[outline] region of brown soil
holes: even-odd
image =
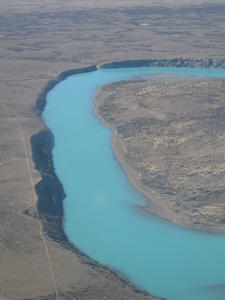
[[[109,85],[102,88],[95,98],[96,111],[103,121],[114,130],[113,147],[132,184],[148,197],[149,203],[147,210],[162,217],[184,226],[211,231],[225,231],[225,188],[224,184],[225,172],[225,139],[225,127],[223,114],[225,102],[225,81],[220,79],[208,80],[204,79],[192,80],[190,78],[182,79],[164,78],[161,82],[158,75],[157,80],[143,80],[134,82],[123,82]]]

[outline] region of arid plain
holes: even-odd
[[[131,181],[139,190],[149,198],[147,210],[162,217],[184,226],[209,231],[225,231],[224,172],[224,121],[225,81],[217,79],[211,80],[197,78],[193,80],[187,77],[167,78],[157,77],[157,81],[141,80],[124,82],[108,85],[102,88],[96,96],[96,111],[107,125],[113,128],[115,133],[113,141],[113,145],[116,153]]]
[[[45,152],[43,141],[48,134],[44,123],[36,106],[37,99],[41,99],[43,88],[63,71],[119,60],[140,59],[172,59],[177,57],[212,58],[219,61],[225,58],[225,37],[224,29],[225,21],[225,1],[179,1],[179,5],[172,1],[107,1],[69,1],[15,1],[1,1],[0,18],[0,181],[0,299],[154,299],[135,287],[122,276],[117,273],[99,265],[63,242],[55,227],[57,217],[40,214],[37,204],[37,191],[41,177],[45,176],[45,186],[42,190],[48,202],[54,204],[54,198],[48,199],[47,193],[50,183],[54,183],[51,160]],[[208,112],[221,106],[224,99],[224,83],[219,80],[216,84],[220,93],[216,103],[203,102]],[[220,166],[218,177],[221,192],[218,196],[219,205],[224,210],[223,187],[223,164],[219,161],[213,161]],[[142,82],[131,85],[134,91],[144,90],[143,104],[154,86],[149,87],[149,83]],[[36,164],[41,165],[41,159],[31,146],[31,140],[34,147],[43,149],[43,156],[49,159],[49,167],[40,171]],[[223,220],[223,215],[217,215],[218,210],[214,211],[210,210],[211,215],[204,211],[204,223],[207,217],[214,226]],[[204,82],[188,83],[182,82],[184,91],[192,84],[193,94],[205,86],[209,88],[211,83]],[[178,136],[165,122],[162,132],[161,140],[167,136],[178,141]],[[164,95],[178,97],[180,87],[174,90],[168,82],[168,89]],[[141,184],[151,183],[153,170],[148,166],[146,181]],[[181,216],[183,212],[183,203],[178,204],[174,197],[173,202],[176,212],[182,209]],[[198,114],[202,115],[204,111],[200,110],[194,113],[200,125],[205,126],[204,118],[198,120]],[[207,172],[207,161],[203,160],[206,166],[202,165],[198,172]],[[43,137],[37,145],[33,138],[41,133]],[[178,180],[175,176],[173,189],[178,191]],[[223,148],[223,141],[221,137],[219,150]],[[213,193],[219,187],[210,186]],[[173,144],[169,144],[171,153],[174,151]],[[215,96],[214,90],[209,89],[211,96]],[[130,95],[123,90],[123,98]],[[163,111],[163,118],[167,118],[167,112]],[[221,151],[219,158],[223,161],[224,157]],[[189,189],[185,196],[193,195]],[[186,140],[180,140],[180,148]],[[168,161],[165,157],[164,170]],[[196,204],[198,198],[191,200]],[[177,112],[177,121],[181,112]],[[189,206],[186,212],[192,211]],[[156,147],[164,147],[158,143]],[[164,135],[169,127],[169,133]],[[209,152],[215,149],[207,148]],[[192,142],[199,137],[195,136]]]

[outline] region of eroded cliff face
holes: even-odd
[[[204,67],[208,68],[212,67],[217,68],[224,68],[225,66],[225,59],[223,58],[218,57],[208,58],[198,57],[200,58],[192,57],[194,58],[186,57],[188,58],[182,57],[175,57],[177,58],[163,59],[144,59],[128,60],[118,61],[106,63],[101,65],[104,68],[111,68],[132,67],[143,67],[141,66],[148,67]]]
[[[154,211],[154,205],[150,204],[148,209],[166,218],[178,223],[200,229],[224,231],[225,227],[225,86],[225,80],[213,79],[199,79],[183,78],[179,80],[172,78],[160,78],[156,81],[148,80],[116,83],[103,87],[96,97],[96,111],[107,124],[115,130],[115,146],[120,148],[117,152],[120,161],[127,171],[131,181],[153,201],[164,209]]]

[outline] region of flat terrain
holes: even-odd
[[[194,1],[179,1],[179,6],[172,1],[106,1],[88,1],[45,1],[3,0],[1,4],[0,19],[0,167],[0,299],[140,299],[151,299],[150,296],[142,294],[119,275],[99,266],[83,256],[67,248],[46,234],[36,209],[37,201],[34,185],[40,181],[41,177],[33,162],[30,140],[32,136],[46,128],[35,107],[36,101],[48,81],[58,76],[62,71],[114,60],[145,58],[203,57],[224,58],[225,41],[224,34],[225,14],[224,16],[225,4],[221,1]]]
[[[102,88],[96,98],[97,112],[108,126],[113,128],[115,133],[114,140],[114,146],[119,159],[129,175],[132,182],[137,187],[150,199],[148,210],[170,220],[180,224],[196,228],[210,230],[225,230],[225,127],[224,119],[225,97],[225,81],[216,79],[212,80],[183,78],[166,80],[159,77],[157,81],[153,80],[144,80],[133,82],[124,82],[108,85]]]

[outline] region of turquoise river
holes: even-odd
[[[47,101],[43,115],[46,123],[54,136],[55,144],[53,151],[53,157],[56,173],[63,185],[66,196],[64,203],[64,213],[65,217],[64,230],[70,241],[83,252],[100,263],[117,270],[126,276],[133,283],[151,294],[163,297],[169,300],[225,300],[225,236],[189,230],[180,227],[155,217],[145,216],[135,209],[135,205],[146,206],[146,199],[132,187],[114,155],[111,145],[112,131],[103,125],[95,115],[92,99],[100,86],[113,82],[138,78],[142,76],[157,74],[168,74],[225,78],[225,71],[217,69],[195,68],[161,68],[137,67],[131,68],[99,69],[95,71],[69,76],[54,87],[47,95]]]

